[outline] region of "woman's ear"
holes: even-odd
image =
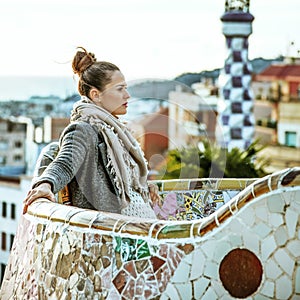
[[[101,95],[99,91],[100,90],[98,90],[94,88],[92,88],[89,93],[90,95],[91,100],[94,101],[99,102],[101,101],[100,97]]]

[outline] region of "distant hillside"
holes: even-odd
[[[211,78],[214,82],[219,76],[221,68],[220,68],[209,71],[203,71],[199,73],[185,73],[178,76],[174,79],[174,80],[182,83],[190,87],[193,83],[200,82],[202,78]],[[257,74],[261,72],[271,64],[277,62],[281,62],[283,61],[283,57],[278,57],[280,58],[272,59],[256,58],[249,61],[252,65],[254,75],[255,74]]]
[[[152,98],[165,100],[168,99],[169,92],[175,90],[177,86],[181,86],[182,91],[191,92],[193,92],[191,88],[182,82],[179,82],[175,80],[147,80],[135,83],[128,86],[128,90],[131,96],[137,98]]]

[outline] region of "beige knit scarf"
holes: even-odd
[[[121,209],[127,206],[130,199],[129,188],[131,187],[140,193],[146,203],[149,198],[147,183],[147,172],[148,174],[147,164],[142,151],[138,143],[129,131],[125,124],[104,109],[94,104],[89,98],[82,96],[81,100],[74,104],[71,114],[71,122],[80,121],[88,122],[99,130],[103,137],[107,147],[107,152],[108,164],[106,167],[114,177],[115,185],[118,189],[121,200]],[[128,161],[125,159],[126,155],[125,150],[127,150],[139,167],[139,172],[133,167],[131,174],[128,174]]]

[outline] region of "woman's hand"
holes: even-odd
[[[35,188],[29,191],[26,197],[23,202],[24,205],[23,210],[23,214],[25,214],[27,212],[28,206],[36,200],[40,198],[46,198],[53,202],[57,202],[56,201],[55,197],[51,189],[51,185],[48,183],[42,183]]]
[[[161,198],[158,192],[159,192],[158,186],[155,184],[149,183],[148,185],[150,196],[152,202],[152,206],[159,205],[157,206],[161,206],[162,202],[161,204]]]

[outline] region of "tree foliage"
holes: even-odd
[[[204,142],[204,147],[201,151],[198,147],[194,146],[171,150],[167,154],[165,164],[164,166],[160,168],[159,173],[161,179],[197,178],[258,178],[267,175],[266,171],[263,169],[270,163],[266,158],[262,158],[257,155],[264,147],[258,144],[258,141],[254,141],[245,151],[238,148],[233,148],[231,152],[216,145],[212,145],[208,142]]]

